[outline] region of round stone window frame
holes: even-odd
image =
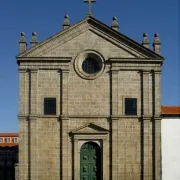
[[[104,63],[105,61],[103,56],[99,53],[95,51],[89,50],[85,50],[87,51],[84,51],[78,54],[76,58],[75,57],[74,66],[75,70],[78,75],[83,78],[88,80],[92,80],[98,78],[103,72],[105,67],[105,63]],[[96,72],[98,73],[89,74],[84,71],[82,65],[85,59],[86,60],[88,58],[90,58],[95,60],[99,63],[101,63],[101,67],[100,71]]]

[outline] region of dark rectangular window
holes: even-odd
[[[137,99],[135,98],[125,98],[125,115],[137,115]]]
[[[56,98],[44,98],[44,115],[56,115]]]

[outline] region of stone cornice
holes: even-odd
[[[149,64],[153,63],[162,64],[163,60],[163,59],[144,58],[120,58],[116,57],[118,58],[110,58],[105,62],[116,63],[129,63],[127,64],[132,63],[142,63]]]
[[[24,119],[29,120],[35,120],[39,117],[36,115],[25,115],[19,114],[18,117],[19,120],[26,120]]]
[[[109,118],[109,116],[97,115],[69,115],[65,116],[61,116],[61,118]]]
[[[72,58],[73,57],[17,57],[17,62],[22,62],[20,61],[28,62],[32,61],[35,62],[43,62],[41,61],[46,62],[54,62],[63,63],[67,63],[71,62]]]
[[[100,118],[105,118],[109,120],[118,120],[123,118],[126,119],[136,119],[136,118],[140,120],[142,119],[145,120],[162,120],[163,116],[154,116],[156,117],[150,116],[145,116],[147,115],[141,116],[133,116],[135,115],[130,116],[126,116],[124,115],[120,116],[120,115],[115,116],[111,116],[95,115],[68,115],[64,116],[66,115],[61,116],[55,115],[18,115],[19,120],[20,119],[31,118],[29,119],[34,118],[58,118],[58,120],[68,120],[72,118],[97,118],[95,119]]]

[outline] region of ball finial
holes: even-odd
[[[68,18],[69,20],[69,15],[67,13],[64,17],[64,18]]]
[[[159,34],[157,33],[155,33],[155,37],[159,37]]]
[[[143,37],[147,37],[149,35],[147,33],[143,33]]]
[[[115,15],[113,18],[113,21],[118,19],[117,18]]]
[[[23,32],[21,32],[21,36],[25,36],[25,33]]]

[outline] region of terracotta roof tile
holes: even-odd
[[[19,134],[17,133],[0,133],[0,137],[19,137]]]
[[[161,114],[164,115],[180,115],[180,106],[162,106],[161,109]]]

